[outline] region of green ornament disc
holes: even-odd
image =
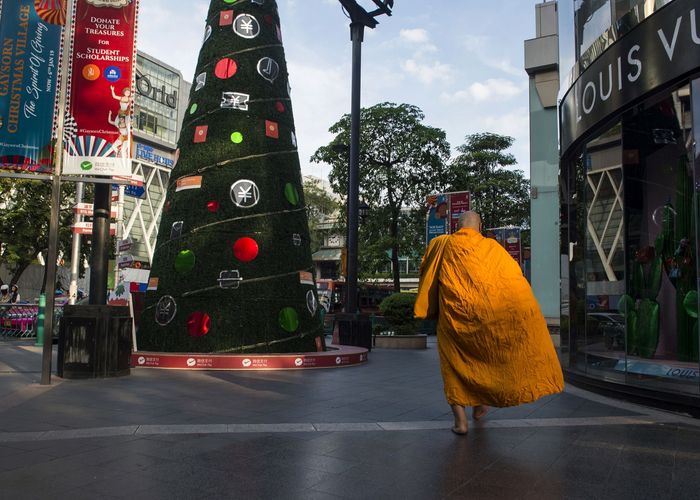
[[[295,332],[298,328],[299,324],[298,315],[295,309],[291,307],[286,307],[281,310],[279,314],[278,319],[280,326],[286,331],[291,333]]]
[[[197,103],[193,103],[190,108],[189,111],[190,114],[194,114],[197,111],[198,107]]]
[[[288,182],[285,187],[285,196],[288,202],[293,205],[298,205],[300,200],[299,199],[299,195],[298,191],[294,185]]]
[[[175,260],[175,268],[178,273],[186,273],[190,271],[194,268],[195,262],[195,257],[194,253],[190,250],[182,250],[177,256]]]
[[[243,135],[239,132],[233,132],[230,137],[231,141],[236,144],[240,144],[243,140]]]

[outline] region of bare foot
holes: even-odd
[[[454,417],[454,425],[451,430],[456,434],[461,435],[467,434],[468,428],[468,423],[464,409],[464,407],[459,405],[451,405]]]
[[[472,417],[476,422],[486,415],[489,409],[489,407],[485,405],[478,405],[473,408]]]

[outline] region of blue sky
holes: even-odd
[[[523,69],[523,40],[535,37],[535,6],[541,0],[395,0],[393,17],[380,16],[377,29],[366,31],[362,57],[362,107],[385,101],[414,104],[424,111],[426,124],[445,130],[453,151],[470,133],[491,132],[512,136],[516,139],[511,151],[516,157],[519,166],[529,178],[528,76]],[[286,56],[289,70],[302,173],[326,178],[330,168],[310,163],[309,158],[318,147],[326,144],[333,138],[327,129],[350,109],[351,47],[348,24],[337,0],[278,0]],[[185,79],[192,82],[202,38],[209,0],[147,0],[140,2],[138,48],[181,70]],[[360,0],[362,5],[371,5],[370,0]]]

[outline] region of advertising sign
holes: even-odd
[[[581,75],[563,98],[560,108],[560,146],[563,154],[589,130],[608,118],[614,113],[644,95],[697,70],[700,51],[698,29],[700,18],[697,0],[677,0],[670,3],[635,27],[601,54]]]
[[[63,2],[37,2],[33,0],[0,0],[0,40],[1,46],[0,71],[0,169],[50,173],[52,168],[51,143],[55,114],[60,48],[62,28],[65,23],[65,6]]]
[[[521,233],[520,227],[502,227],[500,228],[496,228],[486,229],[484,233],[485,237],[494,239],[515,259],[518,264],[522,264]]]
[[[426,225],[426,247],[434,237],[447,234],[449,229],[448,221],[449,209],[448,204],[447,195],[444,194],[432,195],[427,198],[428,211]]]
[[[522,262],[521,247],[521,236],[519,228],[504,228],[504,241],[503,245],[506,250],[519,264]]]
[[[79,222],[75,223],[71,226],[73,234],[79,234],[88,236],[92,235],[93,229],[93,222]],[[110,235],[114,236],[116,233],[116,223],[110,223]]]
[[[460,215],[470,209],[470,192],[456,192],[454,193],[448,193],[450,221],[450,233],[453,233],[457,231],[457,225]]]
[[[457,229],[457,225],[459,217],[463,212],[470,210],[470,192],[453,192],[427,196],[427,205],[428,209],[426,227],[426,247],[434,237],[446,234],[454,233]]]
[[[152,163],[170,168],[174,167],[175,163],[174,159],[162,155],[151,146],[139,143],[135,143],[136,146],[135,159],[142,159]]]
[[[137,5],[137,0],[76,0],[74,23],[75,36],[71,58],[71,79],[67,121],[73,124],[72,130],[66,136],[66,158],[64,172],[68,174],[83,174],[103,176],[131,176],[131,127],[133,100],[133,69],[136,50],[135,45]]]

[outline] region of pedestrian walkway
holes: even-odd
[[[462,437],[450,433],[451,412],[444,400],[435,345],[433,339],[427,351],[374,350],[365,365],[337,369],[276,372],[190,372],[135,368],[129,377],[101,380],[53,380],[51,387],[40,386],[40,349],[18,340],[0,341],[0,499],[123,499],[287,498],[291,499],[476,498],[700,499],[700,420],[604,398],[569,386],[566,392],[522,407],[492,410],[481,423],[470,422],[469,435]]]

